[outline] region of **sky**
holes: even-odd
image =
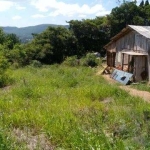
[[[90,19],[94,19],[97,16],[103,16],[109,14],[114,7],[118,6],[117,0],[0,0],[0,17],[1,21],[0,22],[0,26],[12,26],[21,27],[32,26],[40,24],[51,24],[66,25],[67,21],[74,20]]]

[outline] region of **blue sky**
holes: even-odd
[[[66,24],[66,21],[77,19],[79,20],[89,18],[94,18],[97,16],[103,16],[110,13],[112,8],[116,7],[118,4],[117,5],[117,0],[0,0],[0,16],[1,20],[0,22],[0,26],[13,26],[20,27],[31,26],[41,24],[59,24],[63,25]]]

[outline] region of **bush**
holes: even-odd
[[[83,67],[84,66],[89,66],[93,67],[98,66],[98,63],[99,61],[96,56],[92,53],[87,53],[86,57],[81,59]]]
[[[5,58],[1,56],[0,59],[0,87],[3,87],[7,85],[12,81],[10,77],[10,73],[8,73],[9,64],[6,58]]]
[[[64,62],[65,65],[73,67],[74,66],[80,65],[78,64],[80,63],[79,60],[78,61],[77,56],[70,56],[72,57],[67,57]]]
[[[37,60],[33,60],[31,63],[31,66],[36,67],[41,67],[42,66],[41,62]]]

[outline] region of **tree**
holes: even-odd
[[[148,6],[149,5],[149,1],[147,0],[145,2],[145,6]]]
[[[17,34],[7,34],[5,37],[5,44],[8,49],[13,49],[13,48],[15,44],[19,44],[20,42],[19,38],[15,35]]]
[[[77,39],[78,55],[84,55],[88,52],[91,52],[96,51],[101,52],[103,48],[103,45],[107,43],[109,38],[109,28],[106,23],[106,17],[97,17],[94,19],[88,19],[80,21],[76,20],[73,20],[69,21],[70,28],[69,26],[69,28],[74,34]]]
[[[138,21],[138,24],[142,25],[144,24],[144,20],[142,23],[142,17],[145,16],[141,13],[143,13],[143,7],[141,10],[136,4],[136,2],[125,2],[123,3],[118,7],[113,8],[110,14],[110,15],[107,16],[108,22],[110,26],[111,30],[111,36],[113,36],[119,32],[128,25],[132,25],[137,24]],[[138,18],[138,20],[135,19]]]
[[[0,44],[3,44],[5,40],[5,34],[2,29],[1,27],[0,30]]]
[[[27,64],[26,57],[26,52],[24,48],[25,48],[24,45],[18,44],[14,45],[14,46],[12,50],[6,50],[4,51],[4,55],[8,60],[11,64],[15,64],[16,67],[22,66],[26,64]]]
[[[46,30],[40,34],[36,35],[31,43],[27,44],[24,49],[26,53],[26,57],[25,59],[27,63],[29,63],[33,60],[37,60],[42,62],[43,63],[51,64],[54,63],[60,63],[68,56],[75,55],[76,53],[77,48],[76,47],[76,39],[72,33],[67,28],[61,27],[48,27],[47,30]]]
[[[144,6],[144,0],[142,0],[139,6],[142,7]]]

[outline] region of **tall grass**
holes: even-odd
[[[87,67],[72,67],[72,68],[64,66],[52,65],[54,66],[47,66],[40,68],[27,67],[20,69],[14,71],[12,75],[15,81],[13,85],[0,90],[1,97],[0,100],[0,127],[6,130],[6,136],[10,138],[11,143],[7,145],[5,141],[5,135],[3,131],[2,137],[4,145],[11,147],[10,149],[17,149],[19,147],[26,150],[25,143],[15,141],[13,136],[13,129],[20,129],[21,131],[28,132],[32,131],[32,134],[37,135],[44,134],[50,143],[57,149],[99,149],[103,150],[110,149],[149,149],[150,147],[149,137],[150,127],[150,118],[149,120],[150,105],[143,101],[142,99],[133,97],[126,92],[120,89],[116,86],[108,83],[104,80],[102,76],[96,76],[96,69],[92,69]]]

